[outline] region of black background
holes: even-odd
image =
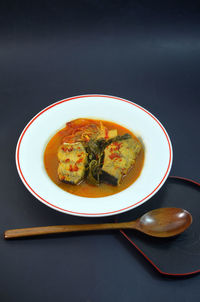
[[[2,235],[5,229],[10,228],[54,224],[110,221],[114,218],[100,219],[86,219],[60,214],[46,207],[33,198],[20,181],[16,170],[14,157],[17,140],[26,123],[39,111],[48,105],[58,100],[75,95],[93,93],[108,94],[126,98],[134,101],[156,115],[166,128],[171,138],[174,151],[174,160],[171,174],[184,176],[199,181],[199,157],[200,151],[199,128],[200,93],[200,12],[197,1],[136,1],[110,0],[50,1],[0,1],[0,136],[1,140],[0,157],[1,162],[0,261],[0,298],[1,302],[24,301],[84,301],[88,302],[111,301],[175,301],[197,301],[200,297],[200,275],[184,278],[170,278],[159,275],[128,242],[117,233],[86,234],[55,238],[13,241],[5,242]]]

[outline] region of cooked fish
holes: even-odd
[[[65,143],[60,146],[58,150],[58,154],[57,154],[59,162],[58,170],[58,176],[61,181],[73,184],[78,184],[84,177],[85,173],[85,169],[87,162],[87,154],[85,149],[81,142],[77,142],[79,143]]]
[[[124,174],[125,176],[132,165],[133,166],[135,163],[137,156],[141,150],[142,147],[140,141],[139,143],[136,139],[131,138],[120,140],[113,142],[106,147],[104,151],[104,160],[102,168],[102,180],[114,185],[118,185],[121,181]]]

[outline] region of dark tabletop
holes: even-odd
[[[197,5],[198,1],[160,1],[156,3],[151,1],[97,0],[67,1],[7,1],[0,2],[0,133],[1,145],[0,152],[1,168],[0,247],[0,302],[68,301],[103,302],[107,301],[124,302],[141,301],[198,301],[200,297],[200,274],[189,277],[175,278],[162,276],[136,251],[120,233],[94,233],[28,240],[4,241],[3,236],[4,229],[55,224],[65,224],[112,221],[114,217],[94,219],[74,217],[56,212],[37,201],[25,188],[18,177],[15,165],[15,149],[18,137],[26,124],[36,113],[48,105],[58,100],[75,95],[93,93],[107,94],[122,97],[134,101],[156,115],[166,128],[171,138],[174,151],[174,159],[171,175],[179,175],[199,181],[200,146],[199,133],[200,93],[200,11]]]

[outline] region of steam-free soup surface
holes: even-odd
[[[44,154],[44,163],[47,173],[53,182],[62,189],[72,194],[84,197],[103,197],[115,194],[125,189],[135,182],[139,176],[141,172],[144,162],[144,151],[143,147],[137,157],[135,164],[130,168],[128,172],[123,178],[121,182],[116,187],[110,184],[102,183],[96,186],[88,183],[84,180],[80,183],[76,185],[62,182],[58,176],[58,167],[59,163],[57,154],[59,148],[62,144],[65,139],[67,131],[65,127],[53,136],[47,145]],[[118,135],[123,135],[127,133],[131,135],[134,139],[138,140],[138,138],[131,132],[127,129],[115,123],[107,121],[94,120],[86,120],[98,124],[103,124],[108,130],[112,130],[117,129]]]

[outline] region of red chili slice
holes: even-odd
[[[81,158],[76,161],[77,164],[82,162],[83,160],[83,158]]]
[[[105,139],[108,139],[109,138],[108,134],[108,130],[109,129],[105,128]]]
[[[112,153],[109,157],[111,159],[117,158],[121,158],[121,156],[120,155],[116,153]]]

